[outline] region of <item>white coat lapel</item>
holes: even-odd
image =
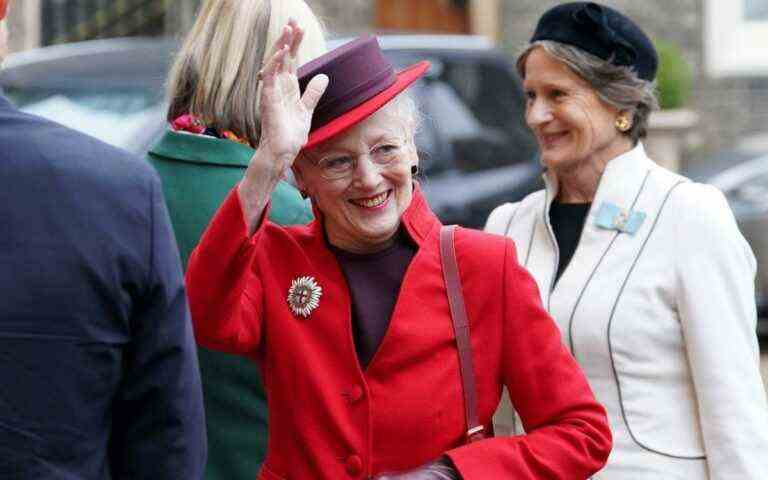
[[[521,201],[514,213],[514,217],[509,219],[504,230],[497,230],[493,233],[502,234],[514,239],[518,262],[529,271],[536,281],[539,288],[542,304],[546,306],[550,287],[551,271],[555,261],[555,252],[549,238],[546,225],[541,222],[541,205],[545,200],[546,192],[541,190],[531,194]]]
[[[624,241],[621,237],[631,236],[626,231],[631,229],[633,234],[642,229],[645,219],[644,212],[639,211],[636,204],[647,181],[653,164],[646,156],[641,143],[632,150],[608,163],[599,183],[597,191],[584,225],[579,243],[570,262],[552,292],[547,307],[553,316],[558,319],[563,333],[564,342],[576,353],[573,340],[574,320],[580,304],[595,277],[605,268],[604,264],[613,253],[618,243]],[[541,216],[548,221],[549,215],[548,211],[549,205],[545,205],[546,210]],[[606,220],[606,210],[613,215]],[[555,186],[548,182],[548,187],[554,191]],[[601,292],[597,297],[604,298]]]
[[[524,265],[531,272],[540,288],[540,293],[544,307],[548,310],[558,261],[556,245],[550,231],[548,216],[548,208],[552,201],[552,191],[548,189],[544,192],[543,207],[536,210],[533,220],[532,235],[529,251],[527,253]]]

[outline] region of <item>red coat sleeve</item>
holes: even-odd
[[[261,224],[254,235],[249,238],[236,187],[230,193],[214,217],[204,233],[199,244],[191,254],[186,278],[190,309],[197,343],[207,348],[233,354],[248,355],[256,349],[261,339],[262,323],[262,289],[258,275],[254,274],[254,255],[266,223],[267,213],[263,215]]]
[[[563,345],[557,326],[541,305],[538,287],[529,273],[518,264],[513,243],[508,240],[505,252],[502,367],[503,380],[509,391],[512,404],[521,417],[527,434],[518,436],[491,438],[460,447],[447,452],[465,480],[493,478],[585,480],[605,465],[610,452],[612,440],[604,408],[596,400],[579,366]]]

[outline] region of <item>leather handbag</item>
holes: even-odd
[[[468,444],[494,435],[486,431],[485,427],[479,423],[477,411],[477,393],[474,373],[472,349],[470,339],[470,327],[463,296],[454,244],[454,237],[455,225],[441,226],[440,237],[440,251],[443,274],[448,296],[455,338],[459,357],[460,373],[462,381],[467,430],[465,435]]]

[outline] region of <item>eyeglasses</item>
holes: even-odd
[[[373,164],[381,169],[394,165],[400,162],[404,156],[407,147],[403,141],[399,140],[390,140],[374,146],[369,152],[356,155],[338,154],[331,154],[318,160],[315,164],[320,171],[322,178],[329,180],[337,180],[350,177],[357,168],[360,157],[368,156]]]

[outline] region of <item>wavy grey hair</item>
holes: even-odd
[[[382,108],[387,110],[387,112],[403,122],[410,130],[410,136],[409,140],[413,147],[414,138],[421,126],[423,119],[423,115],[417,103],[409,91],[406,90],[398,95]]]
[[[517,60],[516,67],[521,78],[525,79],[525,66],[527,58],[535,48],[543,48],[547,53],[567,66],[593,88],[601,100],[621,111],[632,114],[631,128],[624,134],[631,138],[634,145],[647,135],[648,123],[651,112],[659,107],[654,83],[640,78],[631,68],[612,64],[577,47],[550,40],[542,40],[530,44]]]

